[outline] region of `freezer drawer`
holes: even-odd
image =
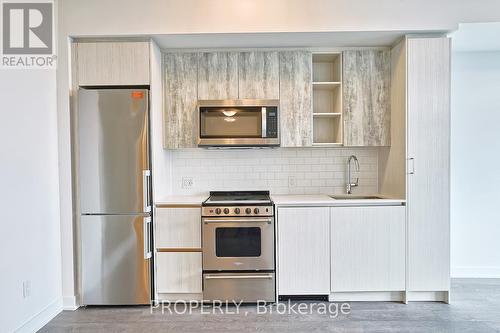
[[[258,301],[275,302],[275,273],[212,273],[208,274],[203,274],[203,299],[209,301],[220,300],[218,301],[241,302],[239,301],[254,303]]]
[[[82,305],[112,305],[149,304],[151,299],[150,239],[151,231],[150,217],[141,215],[104,215],[99,216],[81,216],[81,271]]]

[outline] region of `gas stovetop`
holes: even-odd
[[[203,203],[202,216],[273,216],[273,204],[271,200],[269,191],[215,191],[210,193],[209,198]]]

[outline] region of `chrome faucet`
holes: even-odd
[[[359,163],[357,158],[355,155],[351,155],[348,159],[347,164],[347,187],[346,185],[347,194],[351,194],[352,192],[352,187],[357,187],[359,184],[359,178],[356,178],[356,182],[352,183],[351,178],[351,162],[353,159],[356,165],[356,171],[360,172],[359,171]]]

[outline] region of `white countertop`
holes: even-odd
[[[200,205],[201,207],[202,202],[208,198],[208,193],[203,195],[173,195],[161,198],[159,200],[155,200],[155,206],[159,207],[164,206],[168,206],[168,205],[172,206],[179,205],[179,206],[186,205]]]
[[[280,206],[361,206],[384,205],[400,205],[405,203],[405,200],[388,198],[380,199],[348,199],[336,200],[325,194],[312,194],[310,195],[271,195],[271,198],[275,205]],[[173,195],[161,198],[155,201],[155,206],[159,207],[164,206],[201,205],[208,198],[208,194],[201,195]]]
[[[383,198],[385,199],[348,199],[336,200],[325,194],[313,194],[311,195],[272,195],[271,198],[276,206],[373,206],[396,205],[401,205],[405,203],[405,200],[399,199]]]

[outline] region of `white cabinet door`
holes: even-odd
[[[156,227],[155,240],[155,244],[157,248],[171,248],[197,249],[201,248],[201,207],[189,207],[185,208],[181,207],[156,208],[156,219],[155,223]]]
[[[157,275],[156,277],[157,293],[169,293],[173,294],[182,293],[189,293],[193,294],[202,292],[202,256],[201,252],[159,252],[156,257],[157,259],[156,267]]]
[[[409,38],[407,42],[407,108],[408,116],[407,139],[408,171],[407,184],[408,216],[408,291],[447,291],[450,287],[450,223],[449,219],[450,173],[449,169],[450,141],[450,38]]]
[[[77,71],[78,83],[81,86],[125,85],[149,85],[149,42],[78,42],[76,46]]]
[[[381,206],[377,207],[331,207],[331,292],[364,291],[403,291],[405,287],[405,206]]]
[[[329,233],[330,207],[302,207],[300,208],[279,208],[277,225],[278,231],[278,294],[283,295],[328,295],[330,290]]]

